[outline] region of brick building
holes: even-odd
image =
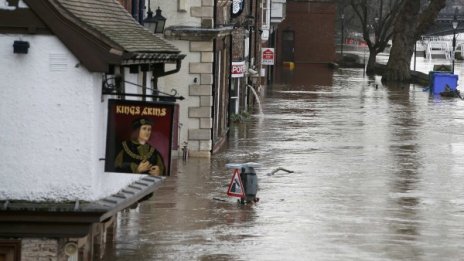
[[[336,6],[335,1],[307,0],[287,0],[287,15],[285,20],[280,24],[276,39],[277,57],[276,66],[277,71],[281,72],[285,69],[285,65],[289,63],[294,63],[295,67],[299,64],[328,64],[334,62],[336,58],[335,47],[335,28]],[[282,81],[280,73],[276,73],[276,78],[278,82]]]

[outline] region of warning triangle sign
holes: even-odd
[[[239,171],[240,170],[236,169],[235,170],[230,183],[228,187],[227,195],[231,197],[236,197],[241,198],[245,197],[245,193],[243,185],[240,176]]]

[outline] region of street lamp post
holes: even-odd
[[[457,14],[457,10],[456,8],[454,15],[452,23],[453,30],[453,34],[452,49],[453,47],[452,55],[451,60],[452,58],[452,73],[454,74],[455,61],[455,57],[456,39],[456,30],[458,26],[458,22],[456,12]]]
[[[341,17],[341,59],[343,62],[343,56],[344,40],[344,15],[342,12]]]
[[[414,49],[414,71],[416,71],[416,66],[417,50],[417,41],[415,38]]]

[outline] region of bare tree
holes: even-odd
[[[394,23],[400,11],[400,8],[404,0],[351,0],[349,5],[359,20],[363,36],[369,50],[369,55],[366,72],[369,76],[375,73],[375,66],[377,54],[384,51],[392,37]]]
[[[382,81],[402,81],[407,82],[411,80],[410,67],[412,56],[413,55],[415,42],[427,31],[434,22],[440,11],[442,9],[446,6],[446,0],[431,0],[427,1],[415,0],[405,0],[402,5],[400,13],[394,25],[392,43],[392,47],[386,69],[382,77]]]

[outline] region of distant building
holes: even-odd
[[[277,55],[276,66],[278,71],[280,72],[289,66],[298,66],[298,64],[328,64],[334,62],[336,58],[335,45],[335,40],[336,32],[335,27],[336,5],[334,1],[298,0],[287,0],[286,19],[280,24],[276,39]],[[281,81],[280,75],[276,74],[277,82]]]

